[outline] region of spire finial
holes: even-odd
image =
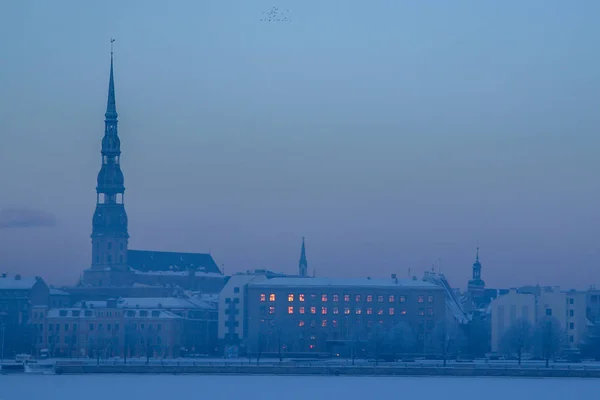
[[[476,249],[476,262],[479,262],[479,244]]]
[[[116,120],[118,116],[116,109],[115,93],[114,86],[113,63],[113,44],[116,40],[112,38],[110,39],[111,49],[110,71],[109,84],[108,96],[107,105],[107,109],[104,117],[108,120]]]

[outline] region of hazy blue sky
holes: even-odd
[[[4,0],[0,6],[0,209],[22,209],[56,216],[56,226],[0,228],[0,270],[42,275],[52,283],[72,283],[90,263],[90,238],[108,81],[110,37],[115,37],[115,78],[131,249],[209,252],[228,273],[262,267],[295,273],[303,234],[307,237],[308,266],[322,276],[406,275],[408,268],[419,275],[438,259],[453,285],[465,287],[478,241],[482,249],[483,277],[493,287],[533,283],[581,287],[600,282],[600,158],[600,24],[600,2],[594,0],[276,1],[154,1]],[[261,15],[275,5],[289,10],[290,23],[261,23]]]

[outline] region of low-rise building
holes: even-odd
[[[49,288],[41,278],[37,277],[31,278],[22,276],[18,274],[12,277],[2,273],[0,276],[0,335],[3,341],[3,355],[6,357],[12,357],[19,353],[29,353],[34,345],[35,339],[35,332],[33,332],[29,323],[32,317],[33,310],[37,307],[44,307],[48,305],[49,299]]]

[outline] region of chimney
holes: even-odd
[[[17,280],[17,281],[21,280],[21,276],[20,274],[16,274],[15,276],[15,280]]]
[[[391,276],[392,280],[394,280],[395,284],[398,284],[397,274],[393,273]]]
[[[6,273],[2,273],[1,277],[4,278],[8,277],[7,276],[7,274]]]

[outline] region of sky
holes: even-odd
[[[111,38],[115,38],[114,49],[116,96],[131,248],[210,253],[227,274],[259,268],[296,273],[302,236],[306,237],[309,270],[319,276],[360,276],[420,275],[434,265],[457,287],[466,287],[478,244],[487,287],[510,287],[535,283],[581,288],[600,282],[599,239],[600,56],[598,52],[600,2],[589,0],[482,1],[478,0],[268,1],[82,1],[6,0],[0,6],[0,272],[40,275],[52,284],[73,284],[91,261],[91,227],[107,93]],[[287,11],[288,22],[260,21],[274,6]]]

